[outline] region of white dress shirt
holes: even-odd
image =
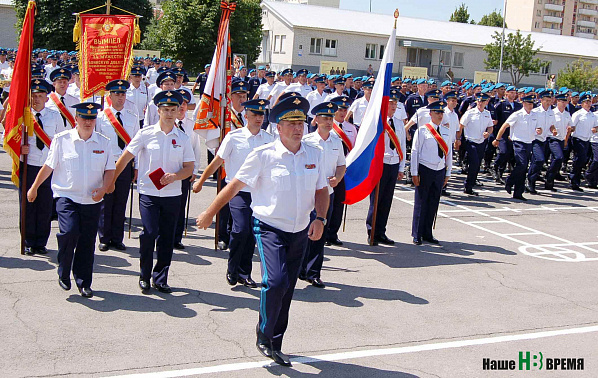
[[[391,149],[392,142],[387,132],[384,132],[384,143],[385,147],[384,156],[384,164],[389,164],[391,165],[400,163],[399,172],[404,172],[405,167],[406,147],[406,135],[403,121],[395,116],[392,120],[395,126],[395,133],[399,141],[400,147],[403,154],[403,160],[400,159],[397,149]],[[390,127],[391,118],[388,118],[389,125]]]
[[[184,133],[175,127],[167,134],[162,131],[159,124],[146,126],[137,133],[126,149],[132,154],[137,157],[138,167],[138,190],[140,194],[161,197],[171,197],[181,195],[181,187],[180,183],[173,183],[159,190],[155,186],[148,175],[160,167],[166,173],[175,173],[181,170],[184,162],[194,162],[195,157],[189,137]]]
[[[460,126],[458,114],[453,110],[455,109],[451,110],[447,107],[445,107],[445,115],[448,121],[450,131],[451,131],[452,140],[454,141],[456,139],[456,135],[459,130]]]
[[[144,83],[140,83],[139,87],[135,88],[132,84],[127,90],[126,94],[127,100],[129,100],[135,104],[139,118],[143,119],[145,115],[145,111],[150,99],[148,94],[148,90]]]
[[[74,82],[70,84],[69,85],[66,92],[66,93],[78,99],[80,99],[80,89]]]
[[[328,94],[324,92],[323,91],[321,95],[317,90],[312,90],[306,97],[310,105],[310,108],[308,114],[310,114],[314,107],[324,102]]]
[[[425,106],[418,109],[411,118],[408,122],[414,122],[418,128],[427,124],[431,122],[430,110]],[[450,121],[448,115],[445,113],[442,120],[441,125],[444,127],[450,127]],[[396,112],[395,115],[396,117]]]
[[[158,108],[152,100],[148,105],[146,109],[143,126],[144,124],[144,128],[145,126],[157,124],[159,120]]]
[[[284,93],[284,90],[289,86],[283,81],[277,83],[276,84],[270,93],[271,99],[270,98],[271,107],[273,107],[276,103],[279,96]]]
[[[554,138],[564,142],[566,136],[568,127],[571,126],[572,119],[567,109],[562,112],[559,111],[557,107],[553,110],[555,117],[555,127],[557,131],[557,136],[549,135],[550,138]]]
[[[53,66],[50,64],[46,64],[44,67],[44,69],[46,73],[46,80],[50,83],[52,83],[51,79],[50,81],[50,76],[53,71],[60,68],[60,66],[56,65],[57,66]]]
[[[285,93],[294,92],[298,93],[303,97],[305,97],[314,90],[313,89],[312,87],[306,84],[302,85],[302,84],[298,82],[296,83],[292,83],[282,92]]]
[[[274,83],[271,85],[266,82],[266,83],[260,85],[256,91],[256,93],[259,99],[262,99],[267,100],[272,90],[275,86],[276,84]],[[270,108],[270,105],[267,107]]]
[[[524,108],[523,108],[511,114],[505,122],[510,126],[510,139],[513,141],[517,141],[525,143],[531,143],[535,139],[537,124],[537,114],[531,112],[528,114]]]
[[[419,164],[423,165],[433,170],[438,171],[446,167],[446,177],[450,176],[452,168],[452,142],[451,131],[449,127],[440,126],[430,122],[433,127],[440,130],[440,134],[448,146],[449,150],[447,156],[442,158],[438,155],[438,143],[426,126],[419,127],[415,132],[412,144],[411,155],[411,162],[410,167],[412,176],[419,176]]]
[[[289,151],[279,139],[275,142],[259,147],[250,153],[235,177],[251,188],[253,217],[284,232],[295,233],[306,229],[310,221],[310,214],[315,206],[315,191],[327,187],[327,179],[323,163],[323,153],[321,149],[302,142],[299,151],[295,154]]]
[[[109,139],[95,130],[87,141],[80,138],[78,130],[74,128],[55,135],[45,164],[54,170],[52,177],[52,182],[51,186],[54,194],[54,198],[65,197],[79,204],[97,204],[92,198],[92,191],[103,186],[104,171],[115,169],[115,162],[110,151],[111,147]]]
[[[324,102],[328,102],[332,100],[337,97],[339,97],[343,95],[343,93],[340,94],[335,91],[329,94],[325,97]]]
[[[594,126],[595,128],[598,124],[598,120],[597,116],[593,112],[589,112],[582,108],[574,113],[572,117],[572,126],[575,127],[575,131],[570,135],[583,141],[589,141],[593,134],[591,130]]]
[[[475,107],[466,111],[459,122],[464,126],[465,139],[476,144],[483,143],[485,139],[482,133],[486,132],[488,127],[493,127],[493,121],[490,112],[484,109],[481,113],[477,107]]]
[[[547,136],[553,135],[550,129],[556,123],[555,116],[553,110],[549,107],[546,111],[541,105],[531,110],[536,114],[537,120],[537,127],[542,128],[542,133],[539,135],[535,134],[535,139],[545,143]]]
[[[50,139],[53,139],[55,135],[64,130],[63,129],[63,119],[57,111],[45,107],[39,112],[40,116],[39,117],[43,125],[43,129]],[[37,147],[36,134],[28,137],[29,151],[27,159],[27,164],[30,165],[40,167],[44,165],[48,155],[49,150],[45,145],[41,151]],[[35,116],[38,112],[31,108],[32,115]]]
[[[323,163],[323,167],[326,177],[330,177],[335,176],[337,167],[346,165],[342,141],[335,133],[331,132],[329,136],[325,141],[321,136],[317,130],[304,136],[303,141],[309,144],[317,147],[323,150],[323,154],[324,158]],[[328,191],[331,195],[335,190],[328,184]]]
[[[67,93],[63,96],[55,92],[59,99],[62,97],[64,98],[64,102],[66,109],[70,112],[74,119],[76,110],[70,106],[80,103],[79,99]],[[45,105],[48,108],[54,110],[59,113],[62,121],[62,117],[58,108],[58,107],[48,95],[48,99]],[[59,133],[61,131],[69,130],[73,128],[67,119],[65,122],[61,122],[61,129],[59,129]]]
[[[402,121],[407,120],[408,116],[405,109],[404,105],[400,102],[397,101],[397,109],[395,110],[394,117],[397,118]],[[403,124],[405,123],[403,122],[402,122]]]
[[[227,134],[223,140],[217,152],[217,156],[223,159],[226,172],[226,176],[225,180],[228,184],[234,178],[249,154],[255,149],[266,144],[271,143],[275,140],[274,136],[261,129],[258,134],[253,135],[246,126],[232,131]],[[240,191],[250,192],[250,188],[246,187]]]
[[[353,102],[349,109],[349,111],[353,113],[353,122],[356,126],[360,126],[364,116],[369,103],[365,97],[365,96],[358,99]]]
[[[150,84],[155,84],[158,74],[156,68],[154,67],[149,68],[146,75],[146,79],[149,83]]]
[[[183,119],[177,119],[175,122],[176,126],[183,129],[185,134],[187,134],[190,138],[191,145],[195,156],[194,169],[193,173],[197,175],[199,172],[201,157],[201,141],[200,137],[198,133],[194,132],[194,121],[187,117]]]
[[[352,146],[353,146],[354,148],[357,135],[357,130],[355,126],[349,122],[345,121],[340,124],[335,120],[333,122],[338,126],[340,126],[347,136],[350,141]],[[336,133],[334,129],[333,128],[332,132]]]
[[[103,110],[98,115],[96,123],[96,130],[111,140],[112,152],[115,162],[119,159],[122,154],[123,150],[119,147],[118,142],[119,138],[114,128],[107,115]],[[123,127],[131,139],[133,139],[139,130],[139,122],[136,114],[129,109],[116,110],[112,106],[110,108],[116,119],[119,112]]]

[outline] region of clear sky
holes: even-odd
[[[372,12],[377,13],[392,14],[397,7],[399,9],[401,16],[430,19],[442,21],[448,21],[456,7],[463,3],[467,6],[471,17],[477,22],[480,20],[483,15],[490,13],[495,9],[502,13],[503,4],[503,0],[371,0]],[[361,11],[369,11],[370,0],[340,0],[340,8]]]

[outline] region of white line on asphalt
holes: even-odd
[[[390,355],[394,355],[439,350],[518,341],[529,340],[576,334],[582,334],[598,332],[598,326],[583,327],[530,333],[461,340],[393,348],[364,350],[338,353],[309,357],[295,357],[290,360],[296,365],[347,360]],[[137,378],[170,378],[209,374],[254,369],[270,366],[277,366],[271,361],[251,362],[228,364],[206,367],[168,371],[122,375],[116,377]]]

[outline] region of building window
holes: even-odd
[[[285,35],[281,35],[280,44],[280,53],[284,54],[285,52],[283,48],[284,42],[286,40],[286,36]]]
[[[440,54],[441,54],[440,57],[442,62],[444,66],[450,66],[451,64],[451,52],[449,51],[441,51]]]
[[[537,16],[541,16],[541,10],[537,10]]]
[[[550,70],[550,62],[547,62],[541,69],[541,74],[545,75],[549,74]]]
[[[274,38],[273,51],[274,53],[278,53],[280,52],[278,48],[279,48],[280,42],[280,35],[275,35]]]
[[[385,48],[385,46],[384,45],[380,45],[379,48],[379,59],[382,60],[384,56]]]
[[[453,66],[458,67],[463,67],[463,60],[464,62],[463,56],[464,54],[459,52],[455,52],[454,55],[454,59]]]
[[[284,54],[285,53],[283,49],[284,43],[285,39],[286,41],[286,36],[284,35],[275,35],[274,37],[273,52],[276,53],[280,53]]]
[[[323,39],[321,38],[311,38],[310,49],[310,53],[313,54],[322,54],[322,43]]]
[[[538,0],[538,4],[542,4],[542,0]]]
[[[535,24],[534,28],[537,29],[539,28],[539,22],[535,22]]]
[[[366,44],[365,57],[367,59],[376,59],[377,44]]]
[[[324,55],[332,56],[336,56],[337,54],[337,40],[333,40],[327,39],[325,41]]]

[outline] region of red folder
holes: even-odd
[[[165,175],[165,172],[161,169],[163,168],[159,168],[149,174],[149,177],[159,191],[161,189],[166,186],[160,183],[160,179]]]

